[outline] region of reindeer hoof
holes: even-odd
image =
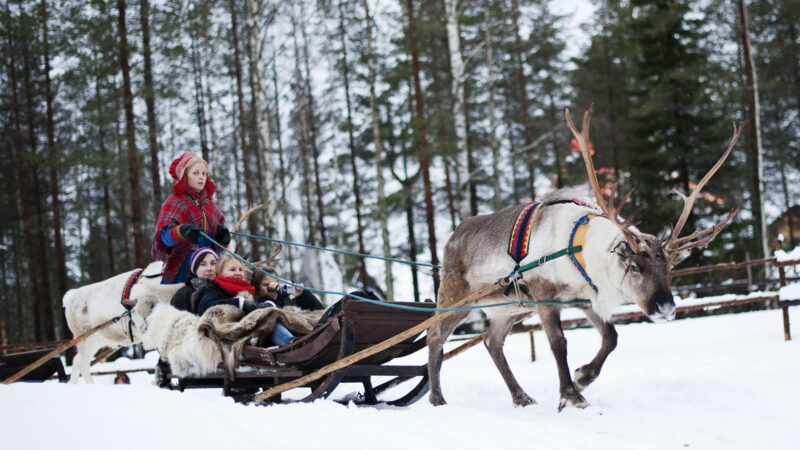
[[[571,388],[566,391],[562,393],[558,408],[559,413],[565,406],[572,406],[583,409],[589,406],[589,404],[582,395],[572,388]]]
[[[579,368],[575,371],[574,384],[578,391],[579,392],[583,391],[589,385],[597,378],[598,374],[599,373],[594,370],[588,365]]]
[[[434,406],[442,406],[447,404],[443,397],[431,395],[429,398],[430,403]]]
[[[515,407],[525,407],[527,406],[536,404],[537,402],[532,398],[527,395],[523,395],[525,396],[515,396],[513,402]]]

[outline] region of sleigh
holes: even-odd
[[[47,356],[51,353],[52,348],[43,348],[0,354],[0,381],[5,381],[29,366]],[[60,358],[55,356],[47,358],[19,379],[20,381],[35,382],[42,382],[48,380],[55,374],[60,382],[66,382],[67,378],[64,367]]]
[[[171,388],[181,390],[189,388],[223,388],[223,394],[244,402],[252,401],[257,392],[303,377],[353,354],[386,340],[419,324],[433,315],[434,303],[387,302],[376,304],[345,298],[340,312],[308,334],[284,346],[265,348],[245,345],[233,377],[226,377],[222,370],[202,377],[172,377]],[[398,365],[388,364],[391,360],[412,354],[426,346],[425,337],[418,333],[355,364],[339,369],[301,387],[308,388],[311,392],[299,400],[305,402],[328,397],[339,384],[356,383],[363,385],[363,393],[347,400],[363,404],[384,403],[399,406],[409,405],[421,398],[428,390],[427,365]],[[378,398],[398,381],[409,379],[417,380],[411,389],[390,400]],[[372,385],[376,377],[396,377],[380,385]],[[421,307],[432,311],[400,309],[389,305]],[[267,400],[273,402],[281,402],[279,394]]]

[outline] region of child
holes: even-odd
[[[211,307],[219,305],[232,305],[241,309],[247,314],[257,309],[275,306],[270,302],[264,302],[257,304],[253,302],[254,288],[246,279],[243,264],[227,252],[219,258],[216,265],[215,276],[212,283],[201,292],[197,291],[200,297],[197,307],[197,314],[201,315]],[[278,321],[270,337],[274,345],[286,345],[295,338],[287,328]]]
[[[259,302],[271,301],[279,308],[283,308],[287,306],[295,306],[305,310],[320,310],[325,308],[320,301],[314,294],[299,287],[292,288],[287,285],[281,285],[272,275],[277,275],[276,270],[268,266],[261,266],[261,270],[254,270],[251,279],[251,284],[255,289]]]
[[[163,204],[159,213],[151,252],[153,257],[165,263],[162,273],[162,284],[178,283],[185,280],[189,272],[190,254],[199,247],[211,247],[212,243],[199,234],[204,232],[222,245],[227,245],[230,240],[230,233],[224,225],[224,217],[211,198],[215,191],[215,186],[208,174],[208,165],[203,159],[191,152],[187,151],[173,161],[168,172],[177,181],[173,188],[174,194],[169,196]]]

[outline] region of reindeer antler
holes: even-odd
[[[245,213],[241,214],[239,219],[230,232],[236,232],[238,229],[247,218],[255,212],[265,207],[271,203],[271,200],[268,201],[253,207],[249,208]]]
[[[692,210],[694,202],[704,186],[720,167],[731,152],[739,138],[743,129],[743,123],[738,126],[734,123],[733,135],[729,144],[723,155],[694,188],[688,197],[676,190],[670,191],[679,195],[684,202],[683,210],[668,239],[663,246],[668,259],[673,263],[676,259],[678,254],[682,251],[707,245],[739,211],[739,207],[735,208],[718,223],[706,229],[698,230],[684,238],[679,236]]]
[[[283,247],[281,243],[278,243],[278,247],[277,249],[270,257],[265,260],[256,262],[254,264],[258,266],[264,265],[269,266],[273,263],[281,260],[279,259],[281,258],[277,258],[277,255],[281,252]]]
[[[609,201],[610,202],[606,202],[599,185],[596,173],[591,156],[589,134],[590,120],[593,109],[592,104],[584,113],[581,131],[578,131],[570,114],[569,109],[565,109],[565,114],[568,125],[577,142],[586,167],[589,180],[599,206],[607,218],[618,227],[626,239],[629,245],[634,249],[638,248],[639,239],[629,228],[633,224],[631,218],[620,222],[619,215],[622,208],[632,194],[633,190],[629,191],[621,200],[618,204],[613,203],[617,195],[618,182],[612,186]]]

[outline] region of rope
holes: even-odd
[[[379,305],[393,308],[417,311],[434,312],[456,311],[480,309],[514,305],[583,305],[590,304],[590,300],[579,300],[559,302],[551,301],[514,301],[488,305],[465,306],[454,308],[428,308],[394,304],[371,299],[348,293],[311,288],[293,283],[289,281],[267,272],[249,261],[232,252],[217,242],[212,238],[203,232],[199,233],[246,265],[271,277],[284,284],[297,288],[301,288],[317,294],[327,294],[344,296]],[[529,270],[541,264],[564,254],[575,247],[572,247],[541,258],[535,262],[525,266]],[[498,280],[498,286],[501,280]]]
[[[415,266],[423,266],[435,269],[440,269],[440,266],[427,263],[423,263],[405,260],[358,253],[350,251],[332,249],[328,248],[315,246],[307,244],[299,243],[261,236],[253,235],[240,232],[231,232],[231,234],[254,239],[262,240],[295,246],[325,251],[335,253],[375,259],[400,263]]]

